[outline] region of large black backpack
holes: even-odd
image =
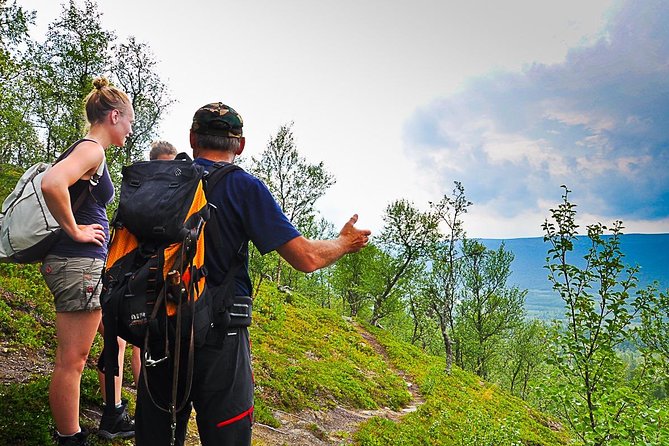
[[[218,231],[215,209],[206,200],[206,190],[213,188],[225,175],[240,167],[230,164],[215,164],[207,175],[202,167],[184,159],[140,162],[124,167],[119,206],[111,225],[113,231],[103,279],[102,302],[104,333],[104,349],[100,364],[106,375],[106,409],[113,410],[115,402],[113,378],[119,375],[117,335],[134,345],[142,347],[142,376],[147,380],[146,367],[168,360],[173,361],[175,382],[182,366],[179,361],[183,344],[188,345],[187,384],[181,403],[177,402],[176,384],[173,388],[170,407],[161,407],[148,390],[153,403],[174,417],[188,400],[192,378],[194,348],[205,343],[212,329],[220,331],[228,327],[232,313],[236,327],[250,325],[251,299],[234,297],[234,275],[246,261],[245,252],[238,251],[223,282],[215,288],[207,285],[204,261],[204,232]]]

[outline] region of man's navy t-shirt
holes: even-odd
[[[218,285],[223,281],[236,252],[247,253],[250,239],[262,255],[271,252],[300,234],[285,215],[265,185],[257,178],[242,170],[236,170],[229,173],[218,182],[213,190],[208,191],[208,201],[216,207],[216,218],[220,231],[220,240],[214,240],[215,231],[205,231],[205,265],[209,274],[207,279],[213,286]],[[248,271],[248,258],[246,263],[236,276],[236,294],[242,296],[251,296],[252,286]],[[215,163],[203,158],[198,158],[193,161],[208,170]]]

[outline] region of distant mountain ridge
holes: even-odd
[[[512,273],[507,285],[515,285],[522,289],[527,289],[526,307],[529,316],[544,319],[560,318],[563,313],[563,303],[559,296],[552,290],[545,265],[549,244],[543,241],[543,237],[533,237],[529,238],[501,239],[477,239],[489,249],[497,249],[503,242],[506,250],[513,252],[515,257],[511,267]],[[626,265],[631,266],[637,265],[641,268],[638,274],[640,289],[657,281],[661,290],[669,290],[669,232],[660,234],[622,234],[621,239],[621,247]],[[585,236],[578,236],[570,262],[577,264],[585,255],[589,247],[589,239]]]

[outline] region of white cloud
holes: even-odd
[[[523,234],[532,216],[548,213],[535,204],[555,194],[564,183],[579,196],[579,210],[594,215],[634,222],[637,227],[661,229],[669,212],[669,144],[664,123],[669,106],[669,95],[649,93],[669,91],[669,80],[666,69],[669,58],[669,32],[665,24],[669,16],[669,6],[666,2],[630,0],[621,4],[608,25],[606,38],[572,49],[563,62],[550,64],[534,63],[521,72],[496,71],[472,80],[460,92],[428,103],[415,114],[406,130],[422,145],[418,159],[425,170],[446,181],[458,180],[463,183],[469,199],[482,208],[471,223],[478,231],[499,231],[498,226],[505,225],[503,232]],[[448,158],[448,164],[431,161]]]
[[[600,133],[607,130],[613,130],[616,126],[615,120],[609,116],[603,116],[592,113],[592,109],[588,112],[571,110],[569,104],[565,103],[567,101],[551,101],[553,102],[543,116],[549,120],[553,119],[568,126],[583,126],[595,133]],[[563,102],[561,104],[556,102]]]

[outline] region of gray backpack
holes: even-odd
[[[21,177],[13,190],[3,202],[0,214],[0,262],[31,263],[41,261],[57,241],[61,230],[60,226],[50,212],[44,200],[41,188],[42,177],[51,168],[52,164],[40,162],[30,167]],[[79,208],[92,188],[96,185],[104,169],[105,165],[104,159],[97,171],[90,180],[90,187],[79,195],[72,207],[74,213]],[[65,151],[53,164],[57,163],[69,155],[79,143],[86,140],[82,139],[76,142]]]

